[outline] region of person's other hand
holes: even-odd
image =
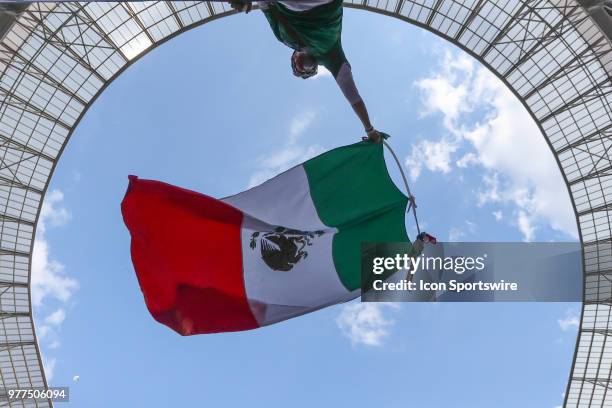
[[[375,143],[381,143],[383,139],[382,134],[378,131],[376,129],[372,128],[371,130],[367,131],[367,136],[369,141]]]
[[[234,1],[230,1],[230,7],[239,12],[243,12],[247,13],[251,11],[252,7],[252,3],[251,1],[241,0],[232,0]]]
[[[422,253],[424,249],[424,241],[421,239],[416,239],[412,244],[412,249],[411,256],[416,257],[422,254]]]

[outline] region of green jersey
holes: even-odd
[[[342,22],[343,13],[342,0],[335,0],[304,11],[295,11],[278,2],[271,2],[263,11],[277,39],[293,49],[307,51],[314,56],[319,64],[324,66],[336,77],[342,65],[348,62],[342,48],[341,40]]]

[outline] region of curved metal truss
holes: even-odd
[[[413,0],[349,0],[344,5],[396,17],[431,31],[465,50],[494,72],[519,98],[537,123],[557,160],[571,196],[583,246],[584,262],[584,300],[578,341],[565,401],[567,407],[612,407],[612,339],[612,161],[610,155],[612,144],[612,25],[608,2],[592,0]],[[161,43],[186,30],[232,13],[224,2],[171,2],[91,3],[36,3],[5,5],[0,12],[0,382],[5,387],[34,387],[47,385],[34,330],[30,297],[30,270],[35,228],[49,180],[71,134],[89,107],[110,82],[140,56]],[[28,405],[12,403],[12,406],[52,406],[49,400]],[[8,401],[0,399],[0,406],[9,406]]]

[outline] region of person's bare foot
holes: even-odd
[[[235,10],[239,12],[243,12],[248,13],[251,11],[252,7],[252,1],[244,0],[232,0],[234,1],[230,1],[230,7]]]

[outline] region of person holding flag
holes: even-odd
[[[290,60],[294,76],[306,79],[316,75],[318,71],[318,66],[322,65],[331,72],[341,90],[361,122],[369,140],[379,144],[383,139],[381,133],[376,130],[371,123],[366,106],[358,90],[353,77],[351,67],[342,48],[341,37],[343,13],[342,0],[300,0],[272,1],[268,0],[257,2],[267,19],[277,39],[294,50]],[[252,1],[244,0],[235,0],[230,2],[232,8],[248,13],[252,7]]]

